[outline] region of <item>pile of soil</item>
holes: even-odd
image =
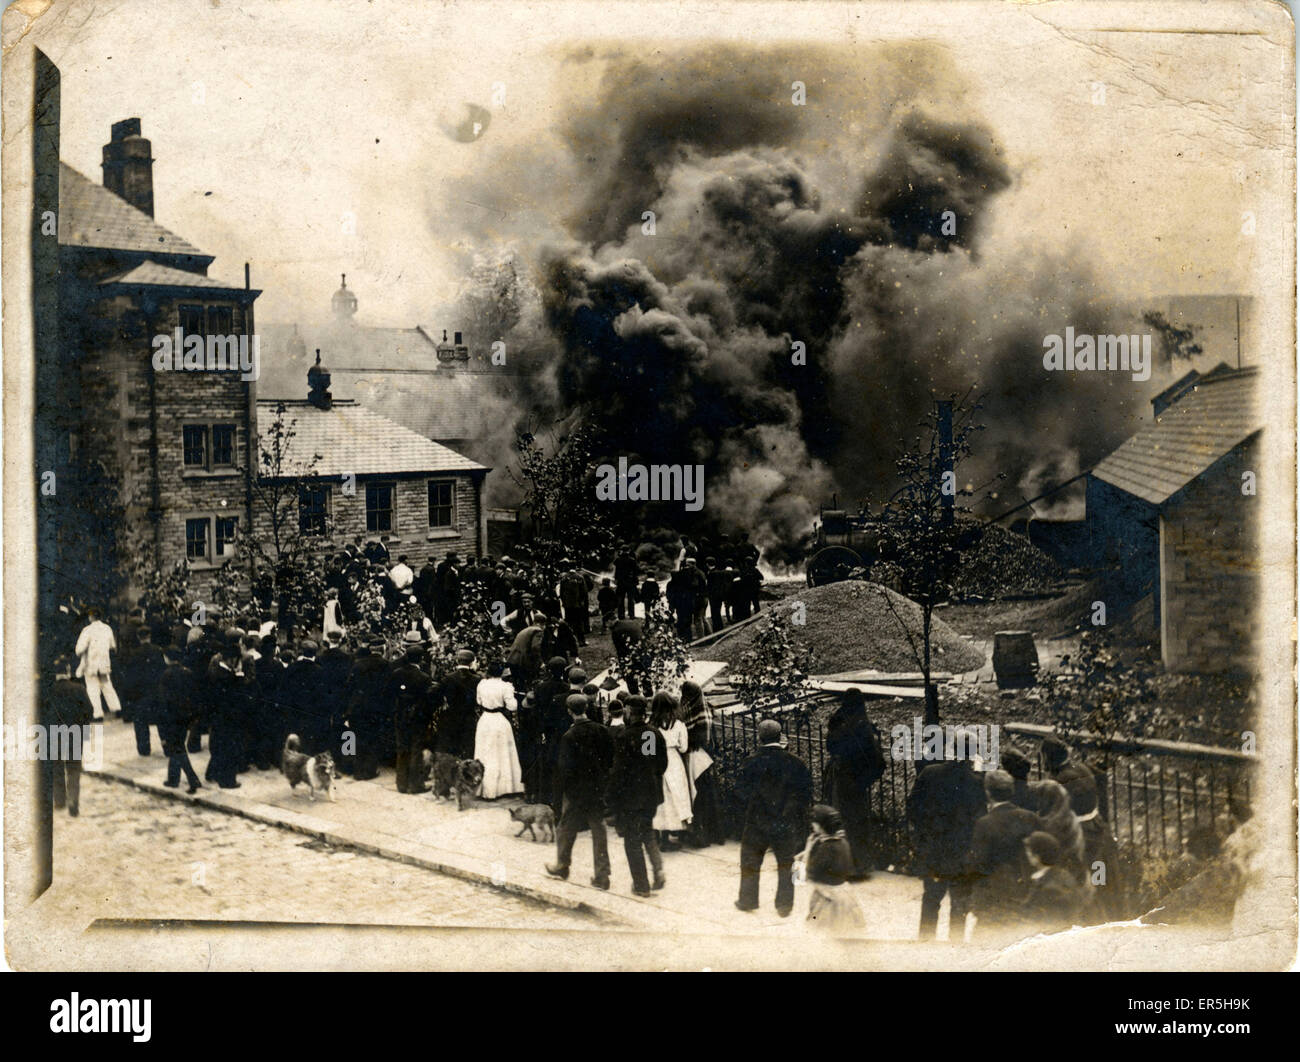
[[[995,524],[985,525],[981,539],[963,554],[954,583],[955,598],[959,600],[985,600],[1024,595],[1049,593],[1058,587],[1064,576],[1063,570],[1054,559],[1028,541],[1026,537]]]
[[[791,623],[790,630],[795,640],[813,651],[812,673],[820,675],[868,669],[891,673],[920,671],[904,626],[920,651],[921,609],[915,602],[882,586],[859,581],[845,581],[791,593],[776,607],[789,616],[799,601],[805,606],[806,623],[802,626]],[[983,655],[935,615],[932,622],[932,667],[935,672],[960,673],[978,669],[985,663]],[[694,651],[695,657],[735,664],[758,637],[767,620],[760,619],[725,634],[717,642]]]

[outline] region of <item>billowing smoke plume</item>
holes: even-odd
[[[533,238],[522,236],[470,285],[461,308],[472,339],[485,345],[502,335],[519,355],[514,395],[520,417],[561,418],[579,406],[604,426],[607,455],[665,464],[704,464],[707,522],[724,530],[747,529],[774,560],[790,559],[834,490],[848,503],[887,497],[898,446],[913,438],[935,395],[984,393],[986,432],[960,477],[975,487],[998,475],[1027,486],[1047,468],[1078,467],[1079,451],[1091,461],[1126,430],[1112,412],[1133,401],[1116,388],[1115,373],[1044,380],[1042,335],[1065,327],[1103,330],[1104,310],[1090,306],[1085,272],[1010,239],[993,240],[996,200],[1013,186],[1013,174],[992,131],[965,110],[964,87],[941,53],[927,47],[882,47],[844,52],[718,48],[649,60],[611,57],[574,59],[574,69],[602,71],[577,97],[558,143],[567,158],[521,157],[509,180],[543,173],[561,202]],[[510,198],[498,176],[464,198],[494,205]],[[792,103],[790,85],[806,82],[807,105]],[[490,235],[477,230],[468,241],[486,253]],[[679,508],[664,507],[664,518],[688,519]]]

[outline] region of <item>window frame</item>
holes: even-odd
[[[210,425],[203,423],[182,423],[182,464],[183,470],[189,472],[210,470]],[[188,458],[192,448],[187,445],[187,433],[198,432],[201,446],[202,458],[198,463],[191,462]]]
[[[239,513],[231,513],[226,510],[198,510],[184,513],[185,549],[185,559],[191,570],[209,570],[219,568],[235,559],[236,553],[234,546],[237,539],[241,517]],[[190,526],[200,523],[204,526],[203,541],[205,553],[202,557],[190,556]],[[235,538],[219,538],[219,521],[230,521],[234,523]],[[225,542],[224,552],[217,553],[219,540]]]
[[[426,489],[428,500],[428,530],[432,532],[456,531],[458,527],[457,498],[457,480],[451,477],[437,477],[426,480]],[[435,504],[433,496],[434,489],[446,486],[450,498],[446,505]],[[434,523],[434,508],[447,510],[447,523]]]
[[[324,537],[328,535],[330,520],[332,513],[332,484],[324,482],[309,481],[298,483],[298,504],[299,534],[308,537]],[[320,516],[320,531],[304,529],[304,493],[309,491],[320,491],[322,502],[319,514],[308,512],[307,516]]]
[[[182,474],[190,476],[199,475],[228,475],[239,471],[239,449],[240,433],[238,423],[232,420],[202,421],[186,421],[182,423]],[[203,462],[199,464],[189,463],[186,458],[185,432],[201,430],[203,442]],[[218,428],[230,428],[230,463],[216,461],[215,435]]]
[[[364,503],[367,534],[392,534],[396,520],[397,504],[397,492],[398,486],[396,481],[384,479],[366,482]],[[389,507],[385,510],[376,508],[372,510],[370,493],[372,489],[378,490],[386,487],[389,491]],[[375,516],[386,511],[388,515],[388,527],[372,526],[372,511]]]

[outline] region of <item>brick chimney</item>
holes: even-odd
[[[135,116],[112,124],[110,143],[103,145],[103,186],[151,217],[154,215],[151,143],[141,136],[141,120]]]

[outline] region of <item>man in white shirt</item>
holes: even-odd
[[[397,564],[393,566],[389,573],[390,579],[394,587],[399,593],[411,586],[414,581],[414,574],[412,570],[407,564],[407,556],[401,555]]]
[[[102,720],[104,716],[102,702],[106,702],[110,710],[120,715],[121,705],[111,680],[111,652],[118,650],[111,628],[101,620],[98,608],[90,608],[87,613],[90,622],[79,634],[75,650],[80,660],[76,673],[76,677],[83,677],[95,720]]]

